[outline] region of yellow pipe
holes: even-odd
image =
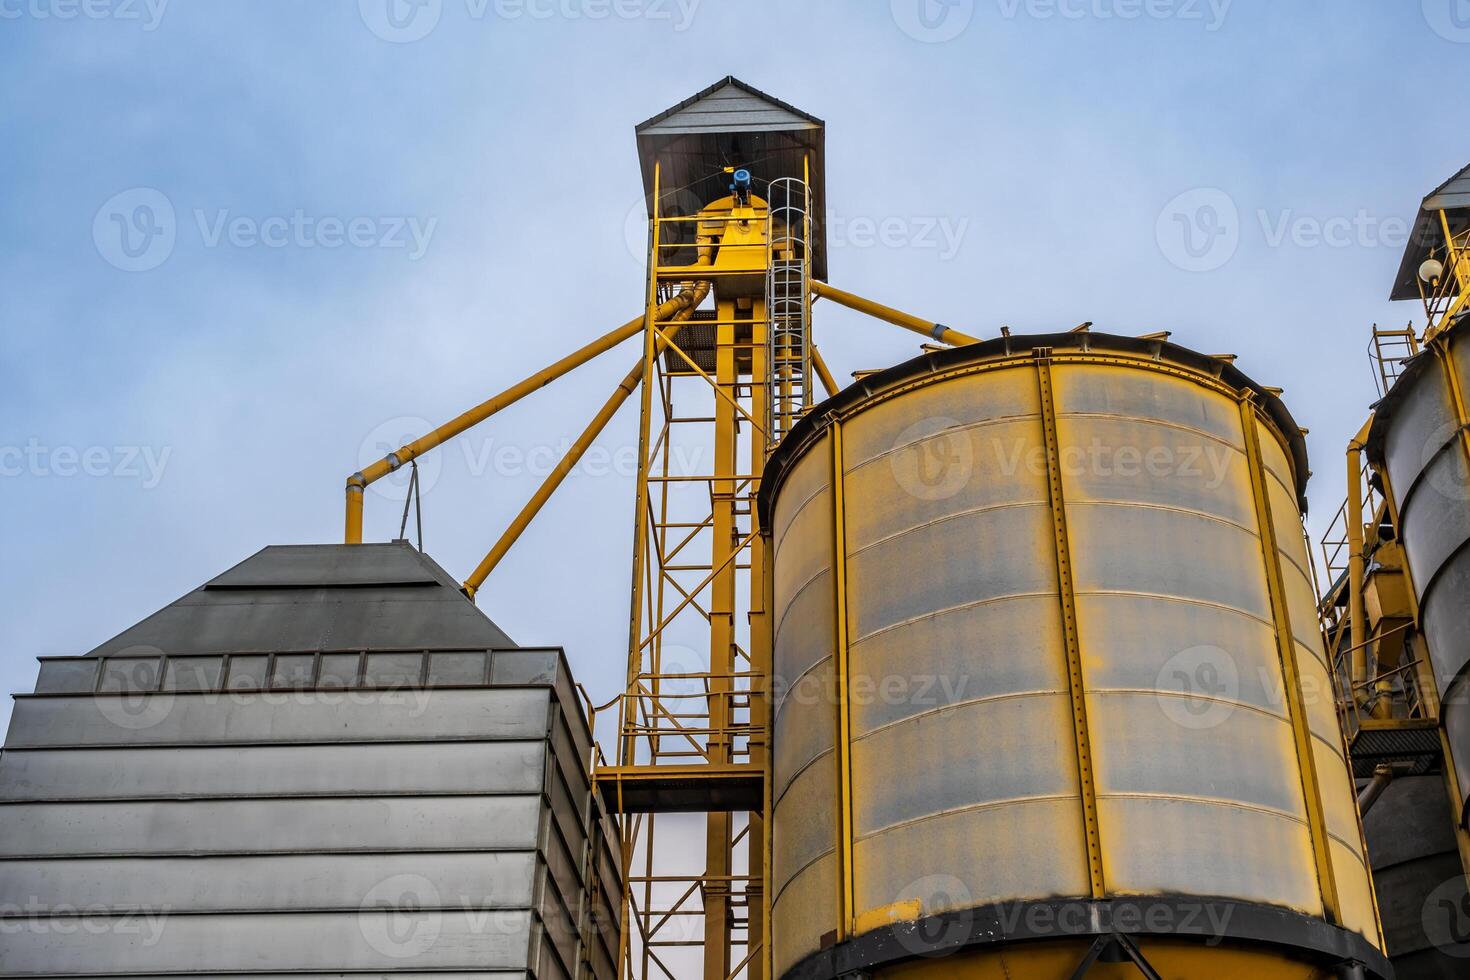
[[[350,476],[346,485],[346,513],[345,542],[349,544],[362,543],[363,491],[368,486],[426,452],[464,432],[529,394],[536,391],[581,365],[636,335],[644,329],[645,317],[639,316],[461,415]],[[663,319],[696,306],[689,303],[695,292],[687,289],[657,308],[655,319]]]
[[[829,299],[838,304],[952,346],[961,346],[980,342],[976,338],[931,321],[927,321],[875,302],[838,289],[818,280],[812,280],[812,287],[815,295]]]
[[[1368,679],[1368,654],[1367,650],[1364,593],[1366,570],[1362,513],[1362,454],[1368,430],[1367,424],[1349,444],[1347,452],[1347,499],[1345,517],[1348,547],[1349,604],[1352,692],[1356,703],[1361,703],[1367,696],[1363,687]]]
[[[644,374],[644,362],[641,357],[595,416],[465,582],[462,590],[472,600],[486,579],[537,515],[623,404],[637,387]],[[672,337],[676,335],[682,324],[675,322],[657,339],[654,357],[659,356]],[[695,299],[682,313],[686,313],[697,307],[709,290],[709,283],[701,283],[686,292]]]
[[[814,370],[828,396],[835,396],[839,390],[837,383],[816,346],[812,344],[811,355]]]

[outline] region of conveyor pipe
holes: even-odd
[[[812,289],[816,296],[828,299],[835,303],[952,346],[960,346],[978,343],[978,339],[938,323],[925,320],[836,288],[820,280],[812,280]]]
[[[528,395],[542,388],[576,368],[642,332],[647,316],[640,315],[423,436],[348,477],[346,487],[345,543],[352,544],[362,543],[364,493],[368,486],[428,451],[459,435]],[[658,307],[654,319],[664,319],[697,306],[696,290],[687,289]]]
[[[490,574],[538,514],[627,399],[637,388],[643,377],[644,363],[641,357],[569,449],[465,582],[463,592],[472,599]],[[655,358],[661,355],[668,343],[681,327],[681,323],[675,322],[655,341]],[[708,292],[709,284],[703,283],[688,291],[695,296],[694,300],[683,312],[687,312],[698,306]]]

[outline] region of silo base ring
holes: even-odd
[[[1392,980],[1393,972],[1386,957],[1362,936],[1319,919],[1282,908],[1250,903],[1182,897],[1162,897],[1099,901],[1083,900],[998,903],[884,926],[811,955],[787,972],[781,980],[828,980],[863,975],[902,963],[981,951],[988,947],[1048,940],[1097,938],[1121,935],[1137,941],[1155,938],[1198,943],[1202,946],[1252,947],[1276,951],[1366,980]]]

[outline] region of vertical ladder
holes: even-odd
[[[768,449],[772,451],[811,404],[810,281],[810,246],[811,236],[810,191],[806,182],[796,178],[782,178],[770,181],[767,237],[769,256],[766,289],[766,303],[770,327],[768,331],[767,414]]]

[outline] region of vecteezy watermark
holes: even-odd
[[[566,434],[554,443],[518,444],[490,437],[457,439],[456,444],[465,472],[474,479],[491,475],[503,478],[531,477],[541,479],[550,475],[570,455],[575,440]],[[415,417],[398,417],[377,425],[361,443],[357,458],[360,470],[404,448],[434,428],[427,420]],[[611,446],[595,442],[587,447],[568,472],[568,477],[634,479],[638,470],[638,450],[635,443]],[[668,452],[671,476],[696,476],[708,471],[705,446],[670,446]],[[376,494],[400,502],[405,499],[411,477],[410,465],[400,462],[398,467],[371,485]],[[418,456],[419,492],[428,493],[441,478],[445,450]]]
[[[357,216],[349,218],[310,215],[300,208],[287,215],[273,215],[262,218],[248,215],[233,215],[227,208],[210,211],[195,208],[193,215],[204,246],[211,249],[226,246],[243,249],[261,246],[268,248],[333,249],[348,247],[359,249],[406,249],[409,261],[417,261],[425,254],[438,224],[438,217],[398,216]]]
[[[976,0],[890,0],[891,15],[896,25],[911,38],[924,43],[941,43],[955,39],[968,28],[975,14]]]
[[[121,192],[105,202],[95,215],[93,225],[93,241],[101,257],[117,268],[129,272],[143,272],[156,268],[168,259],[174,249],[177,232],[176,214],[172,202],[163,194],[154,188],[140,187]]]
[[[1470,898],[1464,877],[1457,875],[1440,884],[1429,893],[1421,907],[1421,920],[1426,938],[1440,951],[1450,956],[1470,959]]]
[[[139,23],[144,31],[152,32],[158,28],[166,12],[170,0],[0,0],[0,20],[70,21],[81,19],[98,21],[107,20]]]
[[[1431,432],[1425,439],[1421,452],[1421,464],[1429,486],[1445,499],[1459,503],[1470,501],[1470,463],[1462,446],[1461,430],[1457,422],[1446,422]]]
[[[1470,0],[1422,0],[1422,10],[1426,21],[1434,32],[1444,39],[1457,43],[1470,43]]]
[[[1061,19],[1074,21],[1088,19],[1103,21],[1168,20],[1199,24],[1208,32],[1217,32],[1224,24],[1234,0],[996,0],[1004,18],[1010,21],[1022,16],[1037,20]]]
[[[983,426],[967,426],[951,418],[939,416],[919,419],[897,435],[887,459],[896,484],[909,495],[919,500],[945,500],[967,487],[977,469],[1008,479],[1024,473],[1039,481],[1047,477],[1051,466],[1039,432],[1028,438],[982,437]],[[1068,479],[1131,480],[1144,477],[1190,481],[1209,491],[1222,487],[1238,454],[1225,444],[1203,439],[1195,443],[1141,445],[1109,442],[1095,436],[1084,443],[1067,443],[1058,447],[1055,466],[1059,474]]]
[[[1228,722],[1241,706],[1262,709],[1284,718],[1290,713],[1289,702],[1296,697],[1306,709],[1324,705],[1336,709],[1336,693],[1327,673],[1302,673],[1294,689],[1289,692],[1281,668],[1259,660],[1243,662],[1241,658],[1221,648],[1209,645],[1199,645],[1180,651],[1169,658],[1160,668],[1154,684],[1155,699],[1164,716],[1182,728],[1194,730],[1210,730]]]
[[[1234,257],[1251,222],[1243,221],[1234,198],[1219,188],[1197,188],[1178,195],[1163,208],[1156,221],[1156,238],[1162,255],[1178,268],[1191,272],[1209,272],[1223,267]],[[1408,219],[1397,215],[1379,216],[1361,208],[1350,214],[1324,216],[1300,213],[1292,208],[1273,210],[1261,208],[1253,213],[1262,243],[1269,248],[1383,248],[1402,249],[1409,241],[1412,225]]]
[[[814,233],[822,235],[829,250],[860,249],[915,250],[933,252],[941,262],[953,260],[961,251],[971,223],[970,217],[943,215],[848,215],[829,210],[826,215],[813,215]],[[650,248],[648,206],[645,198],[639,197],[625,214],[624,233],[629,254],[641,266],[647,262]],[[700,221],[676,220],[662,223],[660,243],[661,257],[667,262],[676,259],[678,251],[696,245],[701,232]],[[684,218],[698,215],[704,204],[685,188],[665,195],[660,207],[661,217]],[[724,233],[726,224],[719,220],[708,222],[703,230],[716,238]]]
[[[138,480],[144,489],[154,489],[161,483],[172,452],[172,447],[134,446],[101,446],[48,445],[33,437],[23,445],[0,445],[0,478],[32,477],[37,479],[86,477],[93,478],[109,477]]]
[[[392,959],[407,960],[423,955],[439,943],[447,929],[458,943],[466,935],[508,937],[524,933],[529,923],[529,913],[524,910],[487,907],[493,904],[488,896],[479,898],[472,895],[444,895],[432,880],[420,874],[404,873],[385,878],[369,889],[359,907],[358,925],[361,936],[377,952]],[[552,936],[576,936],[578,923],[568,920],[567,915],[554,913],[545,917],[542,924]]]
[[[1199,188],[1182,193],[1171,200],[1158,215],[1155,230],[1157,243],[1163,255],[1173,264],[1184,271],[1205,272],[1221,268],[1233,258],[1241,239],[1239,212],[1232,198],[1219,188]]]
[[[702,0],[459,0],[469,21],[482,21],[492,18],[505,21],[547,21],[551,20],[576,21],[636,20],[669,22],[675,32],[685,32],[691,25]],[[427,37],[440,23],[445,11],[445,0],[357,0],[361,19],[371,32],[382,40],[394,43],[411,43]]]
[[[172,910],[170,906],[135,906],[119,909],[100,903],[81,905],[46,903],[34,895],[21,902],[0,903],[0,936],[29,935],[81,935],[97,937],[111,935],[128,937],[131,945],[147,948],[155,947],[163,936],[167,920]]]
[[[1199,24],[1208,32],[1218,31],[1224,24],[1234,0],[993,0],[1001,19],[1012,21],[1024,18],[1039,21],[1057,20],[1074,21],[1089,19],[1102,21],[1169,20]],[[892,19],[905,34],[923,43],[940,43],[956,39],[970,27],[977,10],[977,0],[889,0]]]
[[[891,674],[854,673],[847,679],[844,692],[839,692],[835,673],[811,671],[792,678],[777,674],[771,678],[772,703],[781,704],[788,702],[805,706],[846,703],[858,707],[878,705],[932,708],[957,704],[963,700],[972,678],[964,674],[957,675],[925,673]]]
[[[335,250],[340,248],[402,250],[412,262],[426,254],[438,225],[438,218],[408,215],[358,216],[314,215],[298,208],[286,214],[260,216],[237,214],[228,209],[192,209],[192,225],[202,248]],[[174,253],[180,233],[178,217],[173,202],[158,189],[139,186],[114,195],[95,213],[92,238],[100,256],[114,267],[127,272],[143,272],[158,268]]]
[[[1235,659],[1218,647],[1203,645],[1183,650],[1171,657],[1161,669],[1156,680],[1156,697],[1165,716],[1181,727],[1195,730],[1215,728],[1229,719],[1234,712],[1236,699],[1240,697],[1240,675]]]
[[[861,215],[846,216],[830,210],[825,221],[826,242],[830,249],[852,248],[861,249],[883,248],[892,250],[909,249],[934,251],[942,262],[952,260],[959,253],[970,224],[969,217],[937,216],[906,216],[892,215],[880,217]]]

